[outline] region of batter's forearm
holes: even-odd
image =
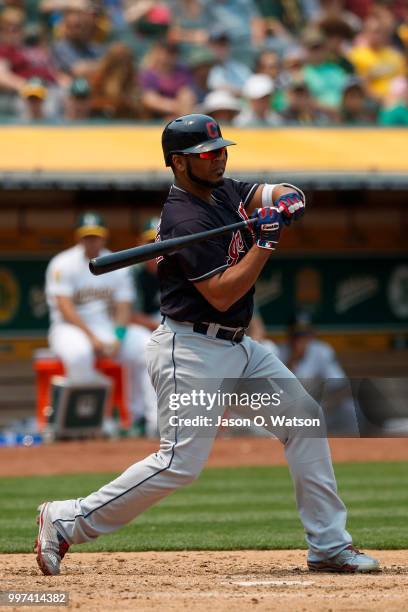
[[[272,251],[254,245],[238,264],[229,268],[222,273],[202,282],[194,284],[210,304],[218,310],[223,312],[227,310],[237,301],[242,297],[252,288],[270,255]]]

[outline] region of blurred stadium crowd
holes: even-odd
[[[408,0],[37,0],[1,0],[0,5],[0,120],[4,122],[55,122],[116,120],[161,121],[195,111],[211,114],[220,121],[239,126],[313,125],[408,125]]]

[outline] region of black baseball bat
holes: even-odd
[[[189,246],[207,239],[211,237],[220,235],[230,231],[240,229],[257,222],[257,218],[252,219],[193,234],[178,237],[119,251],[91,259],[89,263],[89,268],[93,275],[99,275],[159,257],[170,254]]]

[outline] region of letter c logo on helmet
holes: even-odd
[[[211,138],[215,138],[219,137],[219,133],[217,124],[215,121],[211,121],[206,123],[206,126],[208,134],[210,137]]]

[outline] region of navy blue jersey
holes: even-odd
[[[252,230],[247,228],[212,238],[158,259],[158,271],[161,295],[161,313],[178,321],[218,323],[229,327],[247,326],[252,318],[254,287],[236,302],[225,312],[218,311],[205,299],[195,286],[196,282],[207,279],[238,263],[255,242]],[[245,207],[249,204],[257,188],[257,184],[225,179],[223,185],[213,191],[211,204],[174,185],[171,188],[162,212],[157,240],[164,240],[205,231],[241,221],[247,218]]]

